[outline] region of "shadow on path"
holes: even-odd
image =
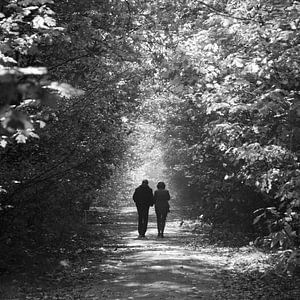
[[[174,209],[169,215],[164,239],[157,239],[156,220],[153,209],[151,209],[147,239],[137,239],[137,215],[135,207],[127,207],[116,212],[117,219],[111,213],[105,226],[100,223],[93,225],[91,229],[95,233],[92,245],[68,265],[44,276],[33,278],[23,277],[27,274],[15,278],[3,286],[0,280],[0,300],[98,300],[107,299],[111,300],[142,299],[175,299],[186,300],[190,299],[221,300],[296,300],[300,299],[299,280],[280,277],[265,276],[263,272],[266,267],[266,255],[249,247],[244,249],[210,246],[205,244],[191,251],[190,241],[200,237],[181,227],[181,215]],[[103,235],[104,231],[111,236],[108,238]],[[104,229],[109,227],[108,232]]]
[[[205,251],[194,251],[185,249],[185,241],[190,238],[192,234],[182,230],[180,226],[180,215],[174,210],[169,216],[165,232],[165,239],[157,238],[156,221],[155,215],[152,208],[150,213],[148,230],[146,234],[146,239],[137,239],[137,216],[135,207],[126,207],[119,211],[118,218],[111,228],[112,232],[119,234],[119,243],[104,246],[114,248],[113,254],[109,256],[98,268],[103,272],[111,273],[111,278],[102,280],[99,284],[86,292],[86,298],[93,299],[198,299],[215,299],[214,296],[220,289],[220,285],[218,281],[214,276],[215,272],[222,264],[222,258],[217,256],[213,256]]]

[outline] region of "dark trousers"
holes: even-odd
[[[144,236],[147,230],[148,221],[149,207],[150,206],[141,206],[137,205],[138,215],[138,229],[139,235]]]
[[[162,210],[156,210],[157,224],[158,233],[164,234],[162,233],[164,233],[165,223],[166,223],[167,211],[166,209]]]

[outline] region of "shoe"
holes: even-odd
[[[162,238],[164,238],[164,236],[162,232],[160,236]]]

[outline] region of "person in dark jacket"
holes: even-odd
[[[138,213],[138,230],[139,236],[140,238],[144,238],[147,230],[148,221],[149,207],[154,205],[153,204],[153,192],[151,188],[150,188],[148,184],[148,180],[143,180],[141,185],[135,189],[135,191],[133,195],[133,199],[136,205]]]
[[[157,189],[154,193],[154,198],[155,210],[157,218],[158,237],[164,238],[163,237],[166,220],[167,215],[170,210],[169,202],[170,198],[170,196],[169,191],[165,189],[165,183],[160,181],[157,185]]]

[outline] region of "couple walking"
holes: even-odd
[[[144,238],[147,228],[148,221],[149,207],[155,205],[155,209],[157,220],[158,237],[163,238],[164,229],[167,215],[170,207],[168,202],[170,199],[169,191],[165,189],[165,183],[160,181],[157,185],[157,190],[153,193],[152,189],[148,186],[148,180],[143,180],[141,185],[135,189],[133,199],[136,205],[138,213],[138,230],[140,238]]]

